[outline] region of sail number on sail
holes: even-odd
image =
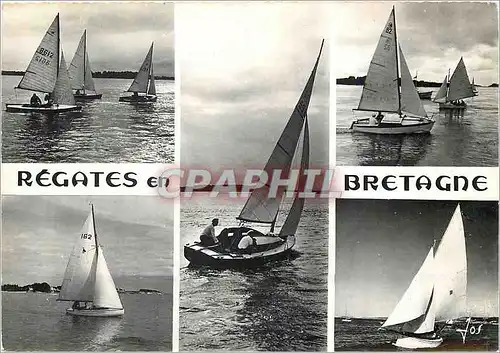
[[[37,52],[37,54],[41,54],[35,56],[35,61],[39,62],[46,65],[50,65],[50,62],[52,62],[48,59],[52,59],[54,54],[53,52],[42,47],[40,47],[40,48]],[[39,56],[41,55],[45,57],[43,57]]]
[[[86,239],[91,240],[92,238],[92,234],[84,233],[81,234],[81,239]]]

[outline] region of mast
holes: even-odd
[[[153,40],[151,47],[151,56],[149,66],[148,83],[147,85],[145,94],[147,95],[149,90],[150,84],[151,86],[151,80],[152,66],[153,60],[152,62],[153,54],[153,50],[154,42]]]
[[[60,56],[60,21],[59,12],[57,15],[57,27],[58,31],[57,36],[57,69],[56,73],[57,73],[56,77],[60,76],[59,75]]]
[[[96,249],[96,257],[98,254],[98,246],[97,235],[95,219],[94,211],[94,207],[92,203],[91,204],[92,220],[94,231],[94,237]]]
[[[395,7],[393,6],[392,12],[393,10],[394,26],[394,31],[396,50],[395,49],[396,59],[396,75],[397,85],[398,105],[398,113],[401,117],[401,96],[400,87],[399,66],[399,62],[397,44],[398,46],[397,35],[396,24],[395,11]]]

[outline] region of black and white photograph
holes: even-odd
[[[2,349],[13,351],[166,351],[172,350],[173,264],[173,205],[158,196],[2,196]]]
[[[183,169],[197,167],[204,169],[215,179],[224,172],[235,172],[236,178],[225,185],[243,191],[236,199],[222,192],[214,197],[212,184],[188,197],[180,198],[180,236],[182,256],[180,272],[179,323],[179,349],[192,351],[209,350],[283,351],[325,351],[327,342],[328,200],[300,198],[292,189],[293,196],[285,196],[281,191],[271,197],[268,184],[243,192],[246,185],[240,174],[251,169],[259,169],[270,175],[273,170],[307,169],[313,166],[327,168],[329,161],[329,50],[327,24],[327,5],[300,3],[244,3],[192,4],[184,3],[176,7],[177,59],[181,68],[181,164]]]
[[[151,162],[174,163],[174,3],[155,2],[2,2],[2,10],[2,156],[3,161],[20,163],[53,162],[63,163],[76,162],[98,163],[107,162]]]
[[[332,17],[336,47],[334,61],[336,80],[336,165],[383,166],[498,166],[498,2],[444,2],[362,2],[338,3],[333,6]]]
[[[498,351],[498,202],[467,201],[405,200],[353,200],[337,200],[336,207],[335,328],[334,340],[336,351],[352,350],[357,351],[415,349],[482,351]]]

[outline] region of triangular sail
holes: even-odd
[[[448,88],[447,76],[446,75],[442,84],[436,94],[433,100],[434,101],[440,101],[444,102],[446,98],[447,94]]]
[[[299,198],[297,194],[293,202],[292,206],[282,227],[279,234],[280,236],[291,235],[295,235],[297,230],[301,215],[304,206],[305,200],[304,198]],[[300,177],[303,181],[304,170],[308,169],[309,161],[309,134],[308,121],[306,116],[305,122],[302,152],[300,170]]]
[[[86,221],[78,237],[77,243],[74,247],[70,256],[64,276],[59,295],[59,300],[80,301],[93,301],[94,296],[95,274],[97,263],[95,236],[95,227],[91,210]]]
[[[108,268],[104,257],[102,248],[99,245],[98,251],[97,264],[95,284],[94,299],[94,306],[98,308],[109,308],[122,309],[123,307],[118,294],[116,290],[115,284],[112,278]]]
[[[423,106],[413,82],[408,66],[402,51],[401,47],[399,47],[401,68],[401,110],[408,113],[411,113],[417,116],[426,117],[427,114]]]
[[[85,61],[86,49],[85,51],[86,43],[86,30],[82,35],[79,43],[69,67],[68,72],[71,82],[71,86],[74,90],[84,89],[85,85]]]
[[[59,15],[57,15],[47,31],[36,51],[27,68],[24,75],[17,88],[41,92],[49,93],[53,91],[56,81],[59,63]]]
[[[53,96],[55,104],[63,105],[75,105],[75,100],[72,92],[70,79],[67,70],[66,64],[63,53],[61,51],[61,62],[59,72],[56,83],[54,89]]]
[[[264,170],[270,179],[274,170],[281,170],[286,174],[290,169],[291,163],[299,140],[309,104],[313,88],[316,73],[324,42],[323,41],[316,61],[314,67],[303,91],[272,153],[264,168]],[[279,187],[276,197],[269,197],[269,186],[265,185],[261,187],[253,190],[241,212],[237,219],[250,222],[269,223],[273,223],[277,214],[284,190]]]
[[[141,66],[139,71],[131,85],[128,91],[131,92],[146,93],[147,91],[148,83],[150,74],[150,70],[152,62],[153,44],[152,44],[146,56],[144,61]]]
[[[86,53],[85,75],[84,82],[84,87],[85,91],[96,92],[95,85],[92,75],[92,71],[90,63],[88,56],[88,53]]]
[[[435,254],[435,288],[436,314],[438,319],[445,320],[453,319],[463,316],[466,310],[467,263],[466,252],[465,236],[460,207],[458,204]]]
[[[407,289],[391,314],[381,327],[385,327],[407,323],[422,317],[426,314],[433,291],[434,283],[433,284],[434,254],[434,248],[431,247],[422,265]],[[414,329],[417,330],[420,326],[420,325]]]
[[[462,57],[457,65],[457,66],[450,79],[449,86],[447,101],[452,101],[475,96],[470,82],[468,76],[466,68]]]
[[[399,112],[399,98],[397,53],[394,9],[393,9],[383,30],[378,43],[367,73],[360,100],[358,110],[393,112]]]
[[[153,64],[151,64],[150,82],[149,85],[147,94],[150,95],[156,95],[156,90],[154,77]]]

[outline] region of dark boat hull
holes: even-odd
[[[102,98],[102,94],[97,94],[97,93],[95,94],[74,94],[74,98],[78,100],[89,100],[100,99]]]
[[[138,103],[145,103],[156,102],[157,100],[157,96],[149,95],[143,95],[135,96],[131,95],[133,96],[127,96],[119,97],[119,101],[121,102]]]
[[[76,111],[81,111],[82,107],[74,105],[53,105],[49,107],[42,107],[44,106],[35,107],[28,104],[6,104],[6,112],[25,113],[38,113],[47,114],[51,115],[60,113]]]
[[[290,257],[295,241],[295,236],[287,236],[279,245],[267,250],[260,251],[249,254],[222,251],[218,250],[217,246],[203,246],[199,243],[188,244],[184,246],[184,256],[189,261],[191,266],[199,267],[204,266],[221,269],[228,268],[247,268],[258,267],[270,262],[286,259]]]
[[[418,92],[419,98],[423,100],[430,100],[432,95],[432,91],[426,91],[424,92]]]

